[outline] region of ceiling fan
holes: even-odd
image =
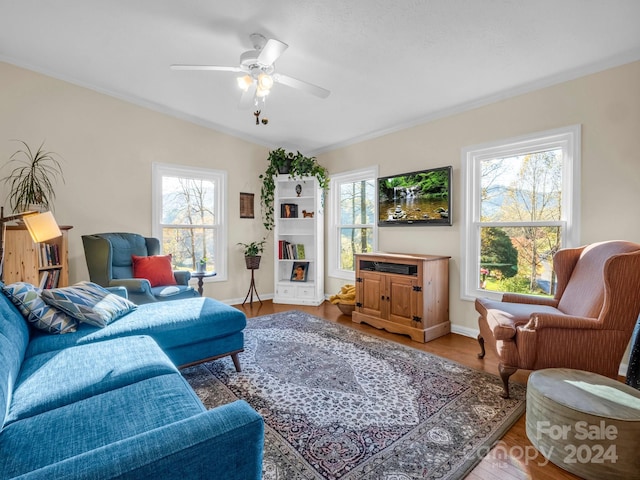
[[[266,97],[274,83],[279,83],[322,98],[329,97],[330,91],[318,86],[275,71],[274,63],[284,52],[288,48],[287,44],[272,38],[267,40],[263,35],[255,33],[249,36],[255,49],[240,54],[240,66],[194,65],[184,65],[176,64],[169,66],[173,70],[218,71],[235,72],[245,74],[237,78],[238,85],[243,91],[240,102],[240,107],[248,107]]]

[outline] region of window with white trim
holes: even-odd
[[[463,299],[471,300],[478,297],[500,298],[503,291],[547,295],[554,295],[555,281],[552,268],[552,257],[559,248],[579,246],[580,190],[580,155],[581,135],[580,124],[567,127],[465,148],[462,152],[463,200],[464,206],[462,232],[461,294]]]
[[[330,185],[330,202],[328,244],[328,251],[329,257],[328,264],[330,276],[354,281],[355,271],[355,254],[375,251],[377,244],[377,229],[376,216],[377,204],[376,189],[377,167],[363,169],[332,175]]]
[[[152,169],[153,184],[152,191],[153,236],[160,239],[163,254],[172,254],[172,262],[175,269],[195,271],[200,260],[206,261],[207,270],[217,272],[212,281],[226,280],[227,273],[226,181],[227,175],[226,171],[154,163]]]

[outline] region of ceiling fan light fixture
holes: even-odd
[[[268,91],[273,85],[274,81],[271,75],[265,73],[261,73],[258,77],[258,85],[260,89],[263,89]]]
[[[269,94],[270,90],[268,89],[262,88],[259,84],[258,87],[256,91],[256,97],[261,98],[265,97]]]
[[[253,81],[253,80],[249,75],[245,75],[241,77],[237,77],[237,81],[239,88],[243,90],[243,91],[247,91],[250,86],[252,85]]]

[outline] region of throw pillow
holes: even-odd
[[[171,254],[167,255],[141,256],[132,255],[133,271],[134,278],[141,278],[148,279],[152,287],[177,284],[173,272]]]
[[[62,334],[76,331],[79,322],[65,313],[45,303],[41,297],[41,290],[28,283],[20,282],[7,285],[3,285],[2,290],[7,297],[16,305],[26,320],[37,329],[53,334]]]
[[[113,321],[137,308],[135,304],[128,300],[110,292],[102,287],[94,283],[83,281],[72,286],[43,290],[41,295],[45,302],[65,312],[79,321],[103,328]]]

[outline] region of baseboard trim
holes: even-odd
[[[477,338],[479,334],[479,330],[467,327],[459,326],[452,324],[451,327],[451,332],[454,333],[473,338]]]
[[[242,302],[245,300],[243,296],[239,298],[225,299],[216,299],[219,301],[228,305],[242,305]],[[273,298],[273,294],[260,294],[260,299],[263,300],[272,300]],[[253,303],[260,303],[254,295],[254,298]],[[249,300],[247,298],[247,304]]]

